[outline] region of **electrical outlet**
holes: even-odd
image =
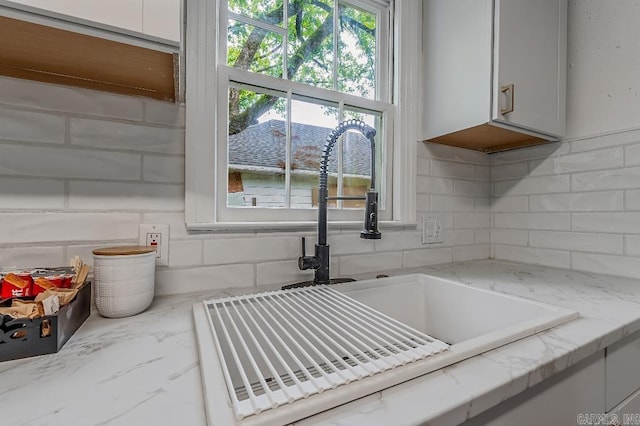
[[[168,266],[169,262],[169,225],[163,224],[140,224],[139,229],[139,244],[143,246],[151,246],[156,248],[156,265],[161,266]]]
[[[443,229],[442,227],[443,219],[441,215],[428,215],[422,217],[422,244],[430,244],[443,243]]]

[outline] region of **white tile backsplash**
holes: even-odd
[[[4,108],[0,108],[0,140],[52,143],[57,143],[61,144],[65,142],[66,126],[66,117],[63,115],[57,115],[41,113],[30,111],[15,110]]]
[[[143,151],[156,153],[179,154],[184,154],[183,129],[151,126],[129,123],[79,118],[72,118],[70,124],[70,140],[72,144],[77,145],[110,149]]]
[[[184,211],[184,185],[143,183],[87,181],[79,181],[71,180],[69,184],[69,209],[74,210],[97,210],[101,211],[110,210],[141,211],[155,210],[162,211]]]
[[[170,224],[170,266],[157,268],[156,295],[238,286],[247,287],[309,279],[313,273],[299,271],[295,262],[300,253],[300,235],[307,235],[311,244],[316,232],[282,233],[255,232],[239,234],[186,231],[184,220],[184,106],[11,79],[0,78],[0,237],[0,265],[12,263],[28,265],[65,263],[77,253],[91,263],[91,249],[108,245],[137,244],[139,223]],[[621,274],[633,275],[632,265],[640,256],[640,139],[636,131],[600,137],[588,150],[576,146],[590,139],[551,144],[493,155],[428,143],[418,143],[416,193],[418,230],[385,230],[381,241],[361,241],[357,230],[332,233],[329,238],[332,254],[332,276],[343,276],[489,257],[585,270],[589,259],[611,272],[619,265]],[[422,245],[421,216],[435,213],[442,217],[444,244]]]
[[[45,213],[27,212],[19,213],[0,213],[0,244],[84,241],[113,241],[129,239],[137,235],[141,215],[133,213],[93,213],[49,212]]]
[[[563,142],[558,150],[549,150],[546,156],[527,150],[492,155],[492,164],[494,195],[492,200],[493,222],[492,230],[493,258],[554,266],[640,278],[640,180],[640,129],[582,138]],[[518,179],[512,179],[508,174],[523,170],[526,163],[531,171]],[[528,192],[519,199],[502,196],[519,191]],[[552,189],[539,179],[558,179]],[[496,182],[495,177],[504,179]]]
[[[529,196],[529,209],[533,212],[542,211],[555,212],[578,211],[619,211],[623,209],[624,203],[624,195],[622,191],[609,191],[605,192],[593,192],[535,195]]]
[[[637,188],[640,177],[640,167],[630,167],[626,168],[620,168],[608,170],[592,172],[579,173],[572,176],[572,189],[575,191],[590,191],[618,189],[628,189]]]
[[[138,180],[141,175],[141,155],[132,153],[115,152],[92,150],[82,150],[70,148],[29,145],[23,143],[17,144],[4,143],[0,140],[0,174],[5,175],[62,178],[78,178],[128,180]]]
[[[0,103],[10,107],[27,107],[35,109],[41,109],[59,112],[139,121],[143,119],[143,102],[142,98],[118,96],[89,90],[80,90],[68,87],[44,84],[36,82],[2,77],[0,81]]]
[[[0,208],[11,209],[33,209],[60,210],[65,207],[65,180],[3,177],[0,180]]]

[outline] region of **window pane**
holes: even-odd
[[[288,78],[294,81],[329,89],[333,89],[333,2],[326,0],[318,0],[313,2],[301,1],[290,1],[289,8],[288,39],[289,44],[288,61]]]
[[[260,73],[276,77],[281,77],[283,69],[282,50],[282,45],[283,37],[273,32],[237,21],[229,20],[228,30],[227,53],[227,65]]]
[[[228,7],[230,11],[244,16],[258,20],[275,25],[281,25],[283,13],[282,8],[282,0],[228,0]]]
[[[344,135],[343,146],[343,175],[342,190],[344,195],[364,195],[370,187],[371,161],[371,150],[369,140],[357,131],[349,131]],[[380,189],[382,176],[382,150],[380,133],[381,131],[381,114],[372,112],[362,112],[351,110],[345,110],[345,119],[358,119],[362,121],[376,129],[377,133],[374,139],[375,147],[376,164],[375,168],[376,172],[376,188]],[[344,208],[362,208],[365,202],[357,201],[344,201]]]
[[[340,5],[338,48],[338,91],[352,94],[371,99],[375,99],[376,73],[375,67],[376,61],[376,31],[377,23],[375,14],[352,7]]]
[[[292,100],[291,118],[292,124],[292,131],[291,146],[292,153],[291,167],[292,207],[307,208],[317,205],[318,192],[317,192],[320,163],[326,140],[338,123],[338,114],[339,110],[337,105],[315,103],[305,98],[297,98]],[[335,188],[337,165],[336,148],[334,149],[329,161],[330,181],[332,178]]]
[[[286,97],[262,93],[232,86],[229,92],[229,122],[227,206],[232,207],[285,207],[287,198],[285,193],[286,169]]]

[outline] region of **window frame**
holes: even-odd
[[[226,126],[228,82],[232,80],[254,85],[266,78],[269,88],[274,88],[274,78],[217,64],[218,55],[224,54],[216,40],[223,36],[226,44],[226,23],[220,26],[219,1],[195,0],[186,2],[185,48],[186,66],[185,190],[185,221],[188,229],[205,230],[306,229],[315,225],[316,209],[255,209],[254,212],[234,220],[219,211],[219,201],[223,200],[223,208],[230,210],[253,210],[226,208],[227,162]],[[381,223],[385,225],[415,225],[415,143],[396,143],[393,150],[389,149],[385,153],[387,161],[383,172],[394,178],[384,180],[389,197],[390,213]],[[410,128],[397,122],[398,111],[403,109],[409,112],[406,116],[415,115],[416,101],[415,93],[416,83],[402,84],[387,78],[393,88],[386,87],[389,103],[332,91],[336,100],[359,108],[370,109],[372,104],[384,112],[383,127],[389,148],[394,141],[403,140],[407,135],[414,136],[418,134],[415,124]],[[416,80],[416,73],[408,69],[420,63],[416,58],[415,31],[419,29],[420,19],[415,19],[416,13],[421,14],[420,6],[407,7],[397,2],[395,16],[391,15],[390,20],[394,21],[394,46],[386,54],[391,64],[391,53],[399,48],[399,39],[413,40],[410,47],[413,65],[399,67],[397,52],[393,66],[388,71],[396,76],[405,67],[404,75]],[[333,209],[329,218],[333,228],[361,227],[361,211],[347,211],[352,217],[342,215]],[[322,100],[326,98],[324,90],[291,81],[275,82],[277,89],[284,88],[305,96],[316,97],[319,90],[323,92]],[[398,26],[398,10],[412,18],[415,24]],[[404,98],[405,109],[396,101]],[[222,113],[224,119],[210,120]],[[361,2],[351,0],[351,4],[360,6]]]

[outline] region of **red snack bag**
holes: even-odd
[[[64,282],[64,275],[50,275],[45,277],[43,277],[47,280],[54,286],[58,288],[63,288]]]
[[[50,288],[54,288],[55,287],[50,281],[45,278],[41,277],[35,279],[32,288],[32,295],[35,296],[45,291]]]
[[[14,273],[9,273],[2,279],[1,292],[0,296],[3,298],[9,298],[24,297],[31,296],[31,282],[22,278]]]

